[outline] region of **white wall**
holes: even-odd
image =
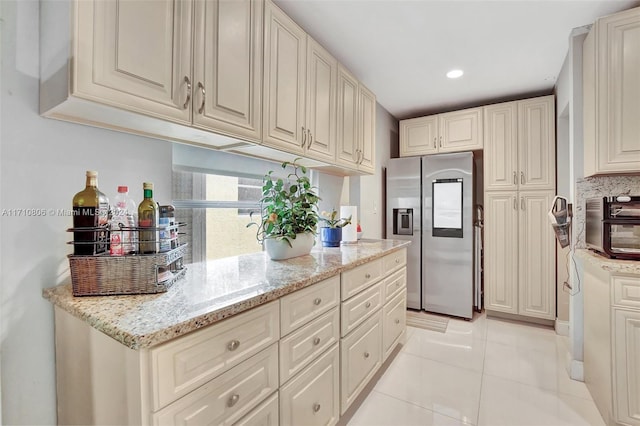
[[[2,209],[70,209],[73,195],[84,187],[86,169],[99,170],[99,188],[113,197],[119,184],[129,184],[133,198],[142,199],[142,181],[152,181],[155,185],[155,198],[162,203],[171,201],[171,143],[41,118],[38,114],[39,58],[39,4],[36,0],[0,1],[2,33],[1,107],[0,154],[0,205]],[[1,311],[1,364],[2,424],[56,424],[56,411],[53,308],[51,304],[41,297],[42,289],[68,280],[67,242],[71,236],[64,230],[71,226],[71,219],[48,214],[43,217],[22,217],[1,216],[0,266],[2,273],[0,301]]]
[[[363,238],[385,238],[385,176],[384,172],[390,157],[392,145],[398,142],[399,122],[381,106],[377,103],[376,114],[376,147],[375,174],[361,177],[350,178],[350,196],[351,202],[359,206],[360,223],[363,231]]]

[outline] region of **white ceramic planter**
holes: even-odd
[[[315,235],[311,233],[300,233],[302,234],[297,234],[295,239],[290,239],[291,246],[285,241],[279,238],[269,238],[264,240],[264,246],[268,256],[273,260],[282,260],[305,255],[310,253],[314,243]]]

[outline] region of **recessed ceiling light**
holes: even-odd
[[[463,71],[458,69],[456,69],[449,71],[446,75],[447,77],[451,79],[455,79],[461,77],[464,73]]]

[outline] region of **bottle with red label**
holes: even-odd
[[[159,241],[158,228],[159,222],[158,205],[153,199],[153,184],[148,182],[143,183],[144,198],[138,207],[138,227],[140,228],[139,237],[139,253],[144,254],[155,253],[159,252]],[[154,228],[149,230],[144,230],[144,228]]]

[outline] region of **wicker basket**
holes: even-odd
[[[185,253],[187,244],[182,244],[176,248],[164,253],[141,255],[112,256],[108,254],[88,256],[69,255],[73,296],[113,295],[124,294],[153,294],[167,291],[173,283],[184,276],[186,272],[182,259]],[[158,282],[158,275],[164,268],[172,273],[168,279]]]

